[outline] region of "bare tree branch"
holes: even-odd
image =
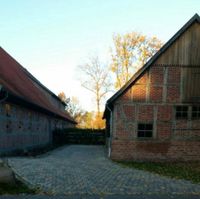
[[[79,66],[79,68],[84,75],[82,78],[82,86],[93,93],[95,98],[96,104],[97,115],[99,116],[100,114],[100,106],[102,102],[102,99],[106,96],[108,92],[110,92],[111,85],[109,73],[108,69],[105,66],[105,65],[100,62],[98,57],[90,57],[88,63],[87,63],[83,65]]]

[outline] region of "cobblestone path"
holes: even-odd
[[[136,194],[191,194],[200,195],[200,185],[195,185],[188,181],[172,179],[143,171],[134,169],[125,168],[107,159],[104,153],[104,148],[100,146],[71,145],[56,150],[47,155],[42,156],[35,158],[9,158],[8,162],[17,175],[24,179],[28,183],[34,187],[40,187],[45,192],[53,194],[65,194],[69,195],[74,194],[96,194],[100,195],[115,194],[123,195]]]

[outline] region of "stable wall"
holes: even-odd
[[[7,103],[0,103],[0,154],[3,153],[12,151],[20,149],[25,150],[29,148],[33,148],[46,145],[52,143],[52,133],[54,129],[59,128],[64,128],[71,127],[72,124],[60,119],[54,118],[42,113],[26,108],[22,107],[18,105]]]

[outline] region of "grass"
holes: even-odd
[[[135,168],[141,170],[145,170],[150,172],[159,174],[161,175],[170,177],[178,179],[183,179],[191,181],[194,183],[200,183],[200,162],[190,162],[186,163],[182,162],[176,163],[160,163],[146,162],[148,163],[140,162],[117,162],[120,164],[127,167]]]
[[[11,195],[15,195],[24,193],[27,194],[35,194],[36,192],[36,190],[31,189],[26,186],[26,185],[19,181],[15,181],[17,182],[14,184],[0,183],[0,195],[8,194]]]

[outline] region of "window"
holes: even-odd
[[[153,124],[141,123],[139,124],[138,125],[138,137],[141,138],[148,138],[152,137],[153,133]]]
[[[188,106],[177,106],[176,109],[176,119],[187,119],[188,117]]]
[[[192,109],[192,119],[200,119],[200,106],[193,106]]]

